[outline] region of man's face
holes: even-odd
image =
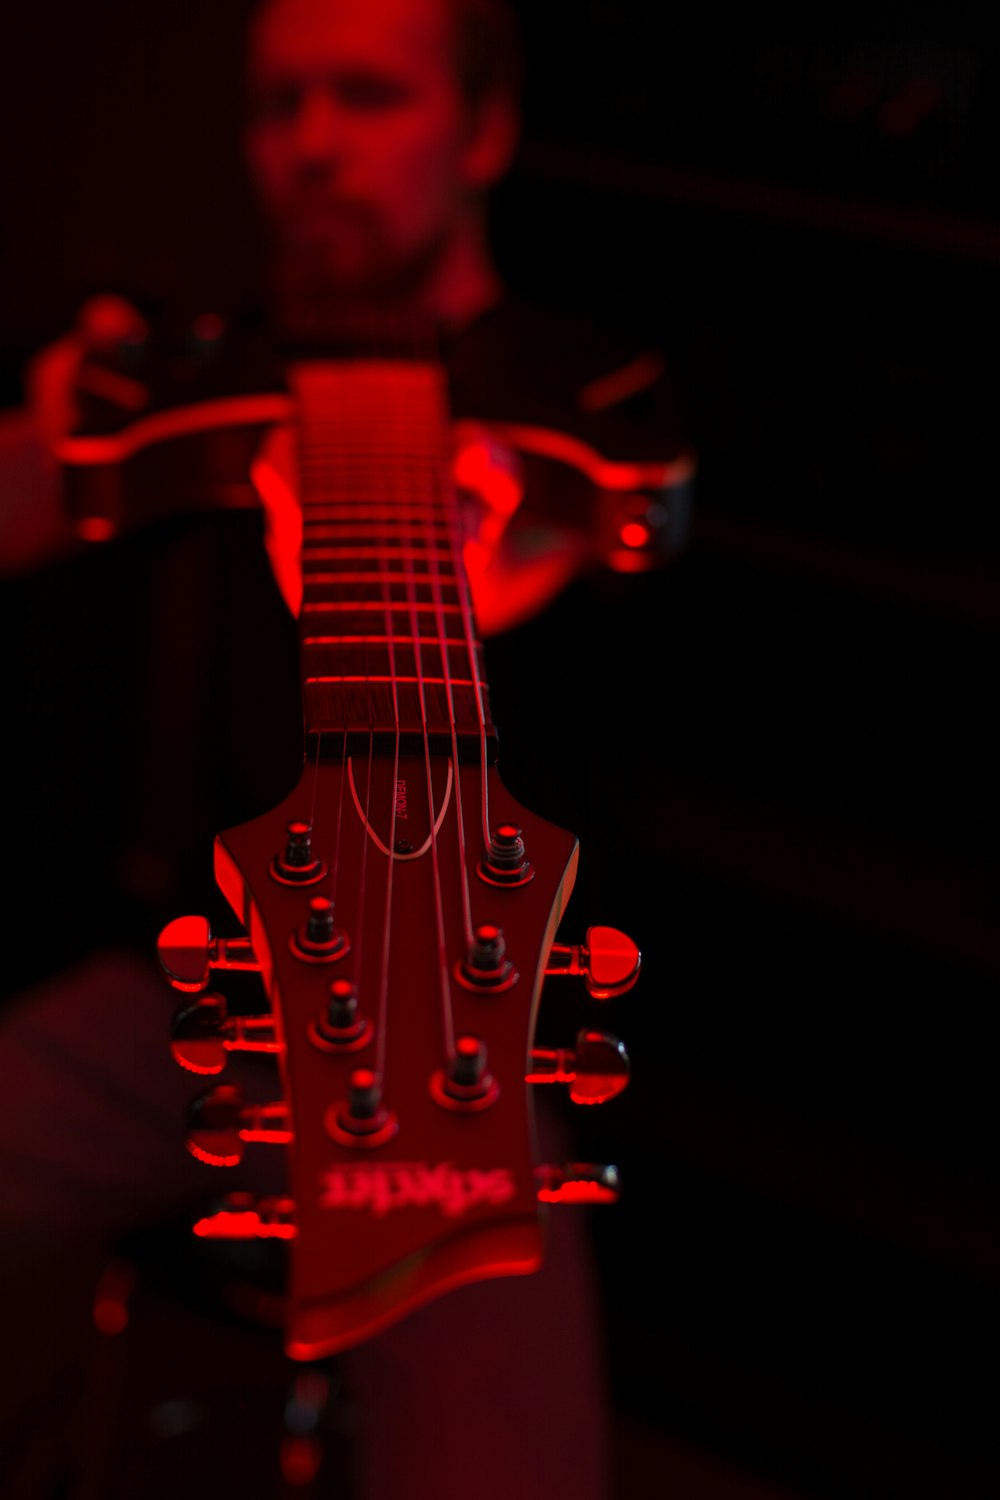
[[[247,133],[247,156],[263,206],[284,256],[303,278],[349,294],[389,293],[417,280],[447,239],[469,191],[480,185],[471,180],[469,111],[458,86],[448,10],[441,0],[268,0],[255,22],[250,41],[249,79],[251,115]]]

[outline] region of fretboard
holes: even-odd
[[[297,448],[303,511],[303,597],[300,632],[306,735],[393,736],[451,736],[452,728],[465,741],[493,735],[480,646],[476,634],[462,558],[462,528],[448,466],[448,433],[443,372],[433,364],[369,360],[297,363],[289,373],[298,411]]]

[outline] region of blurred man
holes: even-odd
[[[247,159],[273,237],[277,293],[309,303],[332,294],[341,300],[425,315],[452,326],[464,325],[499,299],[501,289],[486,235],[486,194],[508,167],[518,132],[518,60],[512,19],[503,5],[480,0],[378,0],[363,4],[309,0],[267,0],[255,17],[249,40]]]
[[[11,1406],[13,1471],[7,1494],[49,1495],[83,1461],[66,1436],[76,1412],[67,1375],[93,1359],[80,1301],[115,1237],[190,1213],[216,1185],[179,1143],[189,1085],[168,1058],[164,1035],[172,1002],[146,961],[158,921],[206,896],[212,834],[273,802],[301,750],[293,698],[295,635],[261,563],[260,520],[250,512],[174,519],[82,558],[53,457],[64,434],[94,414],[122,425],[159,399],[151,369],[157,338],[134,308],[105,299],[84,309],[79,328],[35,362],[31,410],[9,420],[0,455],[8,480],[0,509],[0,565],[21,580],[18,623],[43,617],[52,636],[28,646],[13,700],[30,703],[39,683],[57,679],[61,687],[34,706],[31,743],[44,749],[20,775],[29,792],[9,846],[22,850],[24,949],[42,982],[13,1001],[0,1026],[0,1074],[10,1083],[1,1125],[0,1212],[11,1262],[4,1283],[38,1308],[20,1331],[22,1402]],[[501,0],[264,0],[249,29],[247,156],[272,240],[271,272],[261,312],[236,317],[174,400],[194,401],[246,366],[245,349],[279,350],[323,330],[329,314],[429,319],[440,326],[456,416],[570,440],[584,439],[615,459],[677,459],[677,428],[658,361],[586,324],[523,305],[504,292],[488,246],[487,193],[508,166],[517,139],[520,63],[514,22]],[[605,1486],[606,1432],[591,1275],[578,1230],[568,1218],[553,1223],[547,1266],[538,1276],[462,1289],[341,1359],[346,1388],[360,1410],[358,1488],[365,1497],[600,1496]],[[528,482],[527,525],[502,574],[495,625],[536,611],[594,553],[572,509],[580,492],[548,476],[555,498],[548,509]],[[545,705],[529,699],[522,650],[507,697],[541,716]],[[54,883],[50,851],[58,849],[59,920],[38,897]],[[37,1430],[23,1413],[45,1409]],[[534,580],[516,603],[518,578]]]

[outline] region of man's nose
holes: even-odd
[[[296,118],[295,141],[296,154],[301,162],[308,165],[327,166],[335,165],[342,153],[344,145],[344,134],[335,99],[329,90],[317,87],[306,91],[302,97]]]

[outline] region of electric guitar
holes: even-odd
[[[574,1049],[542,1050],[532,1044],[545,973],[580,974],[597,1000],[623,993],[638,977],[639,950],[612,928],[592,928],[585,946],[560,949],[553,940],[575,878],[577,840],[517,805],[499,780],[487,684],[463,560],[468,542],[451,479],[443,374],[433,363],[366,358],[292,364],[289,396],[263,398],[254,420],[281,423],[298,468],[298,496],[271,530],[286,596],[299,615],[305,747],[302,779],[279,807],[217,837],[216,880],[248,936],[216,940],[203,918],[181,917],[161,933],[159,952],[167,977],[184,996],[173,1025],[173,1055],[194,1074],[218,1075],[231,1051],[273,1052],[280,1066],[281,1099],[251,1106],[233,1084],[212,1085],[191,1104],[188,1147],[202,1162],[236,1165],[249,1142],[287,1146],[288,1195],[254,1202],[239,1194],[195,1226],[205,1237],[261,1236],[289,1241],[286,1347],[292,1358],[315,1359],[362,1340],[427,1300],[469,1280],[533,1271],[544,1254],[540,1202],[613,1200],[614,1168],[538,1165],[531,1098],[533,1084],[565,1083],[579,1103],[613,1098],[628,1080],[623,1044],[600,1031],[581,1031]],[[259,971],[271,1008],[267,1017],[231,1016],[211,977],[228,969]],[[152,453],[157,435],[147,432],[134,451]]]

